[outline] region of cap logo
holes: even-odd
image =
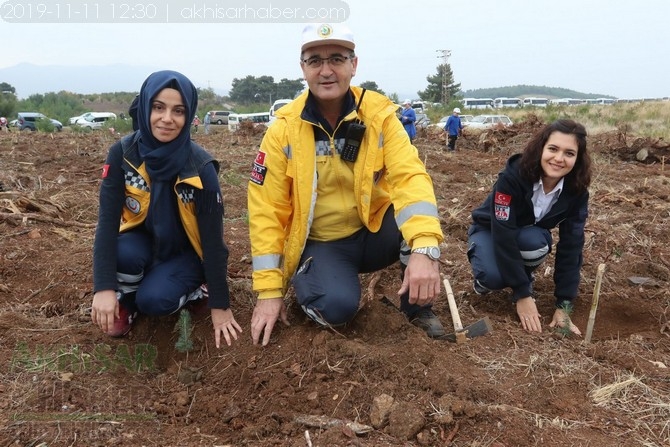
[[[319,27],[317,34],[322,38],[327,38],[331,36],[333,32],[333,30],[331,26],[326,24],[324,24]]]

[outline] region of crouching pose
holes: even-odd
[[[137,313],[156,316],[172,314],[187,304],[201,308],[208,294],[216,346],[220,345],[221,335],[229,346],[241,330],[231,311],[227,278],[228,250],[223,239],[223,204],[218,181],[218,162],[202,148],[191,141],[190,126],[197,108],[197,90],[183,74],[171,71],[160,71],[149,76],[142,86],[135,111],[139,130],[122,139],[110,148],[103,170],[100,193],[99,216],[94,245],[94,293],[91,318],[104,332],[112,336],[121,336],[130,331],[133,320]]]
[[[528,142],[522,154],[515,154],[510,158],[483,204],[472,212],[473,222],[468,231],[469,242],[468,257],[472,268],[475,292],[482,294],[510,287],[514,304],[523,328],[532,332],[542,332],[541,319],[532,293],[533,272],[545,259],[552,250],[551,228],[559,227],[559,240],[556,246],[554,275],[556,308],[549,326],[565,328],[577,335],[582,334],[569,318],[573,300],[577,297],[584,240],[584,228],[588,213],[588,189],[591,179],[591,161],[587,152],[586,131],[582,125],[570,120],[560,120],[546,126]]]
[[[432,182],[395,113],[397,107],[385,96],[349,85],[358,65],[352,33],[344,25],[319,25],[310,25],[304,31],[299,64],[309,89],[277,112],[277,119],[265,135],[254,163],[248,190],[250,233],[253,262],[253,289],[259,294],[251,322],[252,342],[267,345],[277,319],[288,324],[283,296],[292,281],[298,303],[310,318],[324,327],[342,325],[352,320],[358,311],[361,293],[359,274],[382,269],[401,260],[405,279],[399,291],[401,309],[410,321],[435,339],[444,336],[445,331],[431,307],[440,292],[439,243],[443,240]]]

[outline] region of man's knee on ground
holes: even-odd
[[[345,324],[352,320],[358,311],[358,300],[346,299],[339,297],[332,297],[328,300],[320,300],[311,302],[311,303],[302,305],[303,310],[311,319],[324,326],[337,326]]]

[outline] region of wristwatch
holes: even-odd
[[[432,260],[436,261],[440,259],[440,254],[441,256],[440,250],[438,246],[427,246],[429,247],[424,247],[412,249],[411,253],[416,253],[423,254],[427,256]]]

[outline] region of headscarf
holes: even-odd
[[[149,232],[153,235],[154,253],[157,259],[164,260],[191,248],[179,218],[173,188],[176,177],[182,167],[186,165],[191,153],[191,143],[190,126],[197,109],[197,90],[188,78],[176,71],[160,71],[152,74],[146,79],[140,90],[137,107],[137,120],[140,134],[139,151],[151,180],[151,190],[149,212],[145,224]],[[163,143],[155,139],[151,131],[150,119],[153,99],[165,88],[171,88],[179,91],[186,110],[184,126],[176,138],[169,142]]]
[[[166,70],[153,73],[145,80],[140,90],[137,108],[137,116],[138,126],[141,134],[140,143],[140,155],[146,164],[147,170],[153,180],[166,181],[175,177],[181,167],[185,165],[190,153],[190,125],[195,115],[197,108],[197,90],[190,80],[180,73],[174,71]],[[171,88],[179,91],[186,109],[186,117],[184,126],[178,136],[173,140],[167,143],[162,143],[152,136],[150,119],[153,99],[165,88]]]

